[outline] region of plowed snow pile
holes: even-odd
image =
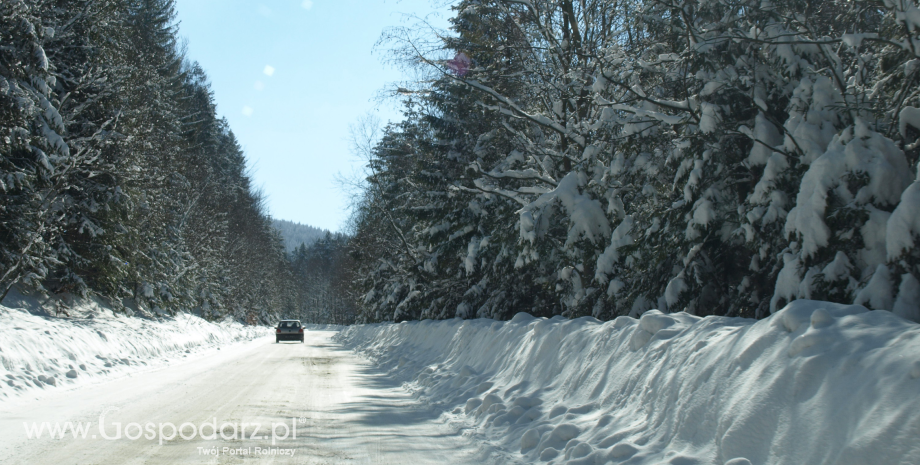
[[[22,395],[35,394],[44,390],[89,383],[186,359],[209,350],[216,350],[230,343],[247,341],[272,334],[272,328],[247,326],[234,322],[213,323],[188,314],[167,317],[149,318],[130,317],[114,313],[103,304],[92,300],[80,301],[68,310],[69,318],[48,315],[36,299],[18,296],[4,301],[9,307],[0,305],[0,401],[13,399]]]
[[[514,452],[521,461],[579,464],[790,464],[920,464],[920,326],[885,311],[869,311],[863,307],[799,300],[765,320],[666,314],[649,310],[638,320],[624,316],[606,323],[591,319],[539,319],[520,313],[512,321],[470,320],[431,321],[350,327],[337,336],[343,344],[362,352],[406,382],[420,400],[445,411],[446,419],[493,447]]]

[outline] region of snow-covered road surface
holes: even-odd
[[[482,463],[484,450],[437,419],[440,413],[422,408],[400,385],[367,362],[331,340],[334,331],[308,331],[305,343],[275,343],[272,337],[235,345],[184,363],[135,374],[121,379],[56,391],[32,400],[14,399],[0,403],[0,432],[4,445],[0,450],[0,463],[82,464],[139,463],[306,463],[310,464],[387,463]],[[72,422],[91,423],[85,438],[74,439],[70,428],[63,439],[50,439],[46,428],[40,438],[28,439],[25,424],[40,426],[43,421],[50,425]],[[213,427],[205,425],[192,439],[168,438],[172,432],[167,424],[176,425],[187,438],[193,431],[187,422],[197,427],[216,422],[220,433],[211,440]],[[105,436],[113,437],[121,427],[121,439],[104,439],[99,428],[100,414],[104,413]],[[293,456],[258,455],[256,450],[283,453],[294,448]],[[246,439],[233,438],[233,423],[245,431]],[[280,439],[292,424],[296,425],[296,435]],[[272,446],[272,430],[278,438]]]

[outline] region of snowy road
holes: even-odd
[[[275,344],[273,339],[263,339],[218,351],[188,362],[108,382],[44,395],[41,399],[11,401],[0,405],[0,437],[5,439],[0,451],[0,463],[237,463],[241,462],[331,464],[368,463],[481,463],[481,449],[437,420],[437,414],[420,407],[405,390],[364,360],[331,341],[332,331],[308,331],[305,344],[289,343]],[[91,423],[85,436],[74,439],[71,428],[64,433],[64,439],[50,439],[46,428],[40,438],[28,438],[26,425],[39,428],[44,421],[48,428],[68,422]],[[100,428],[100,414],[108,410],[102,422],[107,437],[122,435],[117,439],[105,439]],[[175,425],[187,440],[172,432],[170,425]],[[263,454],[267,448],[270,454],[293,453],[293,457]],[[296,424],[296,436],[284,431]],[[272,432],[277,439],[272,446]]]

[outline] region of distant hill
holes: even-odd
[[[280,232],[285,244],[286,251],[291,252],[303,243],[309,246],[314,242],[324,236],[328,231],[308,225],[292,222],[292,221],[273,219],[273,226]]]

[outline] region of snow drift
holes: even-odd
[[[476,320],[425,321],[350,327],[339,334],[339,341],[361,352],[404,381],[420,400],[445,411],[446,421],[456,422],[469,433],[525,462],[584,464],[854,464],[920,464],[920,326],[886,311],[869,311],[864,307],[798,299],[766,320],[718,317],[699,318],[685,313],[664,314],[652,309],[637,319],[622,317],[605,323],[594,319],[540,319],[521,313],[510,321]]]
[[[180,314],[174,317],[147,318],[129,317],[115,314],[101,302],[86,299],[70,307],[68,319],[50,316],[35,299],[20,295],[12,295],[3,302],[13,307],[0,306],[0,400],[15,398],[21,395],[56,387],[90,383],[187,358],[192,354],[233,343],[271,335],[271,328],[246,326],[230,321],[213,323],[188,314]]]

